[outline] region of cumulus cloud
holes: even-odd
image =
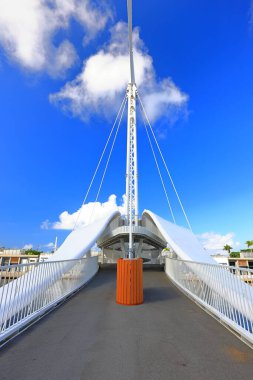
[[[55,244],[52,242],[49,243],[44,245],[44,247],[49,248],[54,248]]]
[[[118,206],[116,201],[117,199],[116,195],[112,194],[109,197],[107,201],[103,203],[97,202],[90,202],[84,205],[79,209],[73,213],[70,213],[67,211],[62,212],[59,216],[59,220],[55,222],[51,222],[48,220],[44,221],[41,225],[42,230],[43,229],[69,230],[73,229],[78,217],[78,221],[76,227],[78,228],[83,227],[88,224],[102,218],[112,211],[119,211],[122,215],[126,215],[126,199],[125,194],[122,198],[121,205]]]
[[[198,235],[197,236],[206,250],[207,249],[218,249],[216,250],[222,249],[227,244],[235,248],[239,246],[240,246],[240,242],[238,242],[234,240],[235,234],[231,232],[228,233],[224,235],[212,232],[206,232]]]
[[[25,244],[23,248],[24,250],[28,250],[33,248],[33,244]]]
[[[75,63],[77,56],[74,46],[68,40],[63,38],[59,43],[54,42],[59,30],[67,30],[72,19],[76,20],[85,30],[85,37],[86,41],[95,35],[99,30],[103,29],[110,15],[110,13],[100,6],[94,4],[94,0],[0,0],[0,43],[8,56],[19,64],[24,68],[35,72],[46,71],[53,76],[61,75]]]
[[[127,24],[123,22],[118,22],[111,30],[111,39],[104,47],[84,61],[82,71],[74,80],[69,82],[57,93],[49,95],[51,102],[60,106],[65,110],[69,111],[74,115],[80,117],[86,122],[93,113],[106,115],[117,111],[116,106],[120,95],[124,92],[129,81],[128,33]],[[143,94],[143,100],[148,112],[149,117],[153,121],[162,115],[169,117],[172,112],[174,114],[182,109],[187,104],[188,96],[177,87],[171,78],[157,79],[152,59],[139,35],[139,29],[135,28],[133,32],[133,39],[136,83],[141,94]]]

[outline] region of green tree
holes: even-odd
[[[240,252],[231,252],[229,256],[232,258],[240,258]]]
[[[249,240],[245,242],[245,243],[248,247],[249,248],[253,246],[253,240]],[[251,251],[252,253],[252,248]]]
[[[230,252],[232,248],[230,245],[226,244],[223,248],[223,250],[226,250],[230,255]]]
[[[25,251],[25,254],[30,255],[39,255],[43,252],[42,251],[34,250],[36,249],[29,249]]]

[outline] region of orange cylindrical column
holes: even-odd
[[[143,261],[140,257],[136,259],[119,259],[117,262],[117,275],[116,298],[116,303],[124,305],[137,305],[143,303]]]

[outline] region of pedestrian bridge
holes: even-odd
[[[115,304],[116,274],[115,266],[102,265],[99,270],[98,256],[91,256],[91,249],[95,242],[109,241],[119,256],[125,248],[124,234],[118,213],[112,213],[97,222],[72,232],[50,260],[40,263],[1,268],[1,270],[20,270],[24,274],[17,279],[3,285],[0,289],[1,304],[0,309],[1,344],[8,342],[2,352],[2,368],[14,363],[19,370],[19,379],[70,379],[140,379],[189,378],[222,379],[226,377],[247,379],[252,373],[253,353],[247,346],[253,346],[253,288],[248,284],[252,279],[253,271],[224,267],[213,262],[190,231],[166,221],[149,211],[144,211],[135,245],[141,244],[139,253],[151,246],[156,250],[160,265],[144,264],[144,304],[132,308]],[[166,244],[170,249],[169,256],[161,257],[161,251]],[[3,379],[9,379],[14,373],[5,373]],[[118,246],[116,236],[120,236],[121,250]],[[238,337],[248,345],[241,343]]]
[[[1,352],[1,379],[6,380],[13,379],[14,374],[20,380],[52,380],[87,379],[91,380],[104,379],[109,380],[170,379],[207,380],[248,379],[252,378],[253,351],[244,344],[220,324],[179,291],[161,270],[144,270],[144,304],[134,307],[126,307],[115,304],[116,271],[112,268],[102,268],[91,282],[66,302],[3,348]]]

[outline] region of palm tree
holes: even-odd
[[[230,245],[226,244],[223,248],[223,250],[226,250],[230,255],[230,252],[232,248]]]
[[[253,247],[253,240],[249,240],[244,243],[248,246],[249,249],[252,245]],[[252,253],[252,248],[251,251]]]

